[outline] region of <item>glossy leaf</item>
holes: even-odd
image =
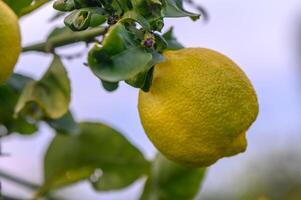
[[[131,32],[125,28],[125,26],[120,23],[111,28],[103,42],[102,46],[95,45],[89,53],[89,65],[92,70],[96,76],[103,80],[110,82],[117,82],[122,80],[126,80],[133,77],[141,72],[149,70],[152,66],[153,61],[156,63],[162,61],[155,58],[151,52],[144,48],[140,47],[140,42],[138,38]]]
[[[37,115],[41,117],[45,116],[46,117],[52,119],[57,119],[61,117],[68,111],[68,107],[70,102],[70,82],[68,78],[67,73],[59,57],[55,56],[52,63],[47,71],[44,75],[41,80],[37,81],[33,81],[27,84],[19,99],[15,109],[15,113],[18,114],[29,112],[29,110],[33,112],[32,114],[36,116]]]
[[[200,190],[201,184],[205,174],[205,170],[203,167],[202,169],[188,168],[175,163],[167,159],[163,155],[159,154],[152,163],[152,167],[150,176],[146,181],[144,190],[140,200],[188,200],[193,200]]]
[[[45,174],[45,179],[44,186],[41,188],[40,193],[45,193],[50,190],[61,187],[83,180],[90,180],[96,190],[108,190],[119,189],[128,186],[148,171],[149,167],[149,163],[144,158],[141,152],[135,147],[123,136],[115,130],[101,123],[81,123],[80,126],[81,131],[79,135],[57,135],[54,139],[49,147],[45,156],[44,170]]]

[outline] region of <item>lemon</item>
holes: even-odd
[[[153,75],[153,82],[149,92],[140,91],[139,96],[139,112],[142,124],[147,135],[160,152],[170,159],[184,165],[195,167],[201,167],[208,166],[216,162],[220,158],[234,155],[246,150],[247,142],[245,136],[246,131],[255,120],[258,114],[258,103],[256,94],[249,80],[242,70],[232,61],[225,56],[212,50],[201,48],[189,48],[176,51],[169,51],[165,53],[166,61],[156,66]]]
[[[0,1],[0,84],[2,84],[12,73],[15,65],[18,59],[21,49],[21,42],[20,31],[18,22],[18,18],[12,10],[1,0]]]

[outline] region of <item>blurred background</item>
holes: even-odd
[[[179,41],[187,47],[204,47],[211,48],[226,54],[242,67],[253,83],[259,97],[260,109],[259,117],[248,132],[248,139],[249,145],[246,152],[237,156],[220,160],[209,169],[200,194],[197,198],[202,200],[233,199],[246,200],[250,199],[266,200],[270,199],[283,200],[301,200],[301,59],[301,0],[276,1],[272,0],[249,0],[245,1],[235,0],[220,1],[214,0],[199,0],[195,1],[205,7],[210,16],[208,22],[201,21],[193,22],[188,19],[172,19],[166,21],[166,27],[175,26],[175,32]],[[115,92],[109,93],[102,88],[99,82],[83,64],[86,60],[85,56],[71,60],[63,60],[72,82],[72,109],[77,120],[104,121],[122,132],[127,138],[144,152],[147,158],[152,159],[157,152],[145,135],[139,120],[137,109],[137,97],[138,91],[124,84]],[[48,145],[54,135],[46,125],[42,125],[41,131],[33,136],[27,137],[15,135],[5,138],[2,143],[4,151],[11,155],[0,159],[0,168],[25,179],[38,183],[42,182],[43,172],[43,156]],[[62,25],[62,20],[49,24],[49,19],[56,13],[49,4],[33,14],[22,19],[21,23],[23,39],[23,46],[43,40],[54,26]],[[82,199],[83,195],[88,200],[93,199],[116,200],[123,199],[134,200],[138,199],[142,189],[142,179],[123,191],[103,193],[95,193],[88,183],[83,182],[59,191],[58,194],[67,199]],[[41,76],[51,61],[51,55],[28,53],[21,56],[16,71],[32,75],[37,78]],[[2,180],[2,189],[5,193],[25,197],[31,197],[32,191],[19,187],[8,181]],[[85,45],[77,45],[59,50],[61,54],[68,55],[87,51]]]

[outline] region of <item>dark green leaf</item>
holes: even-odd
[[[184,48],[184,46],[179,43],[173,33],[173,27],[171,27],[167,32],[163,34],[163,38],[165,39],[167,43],[167,48],[165,49],[170,50],[176,50]]]
[[[200,16],[200,14],[197,14],[189,12],[185,10],[184,11],[183,4],[183,0],[164,0],[164,7],[163,12],[165,17],[192,17],[194,20],[199,18]]]
[[[33,115],[38,114],[39,117],[41,111],[43,115],[40,117],[44,116],[51,119],[57,119],[61,117],[68,111],[68,107],[70,102],[70,82],[68,78],[67,73],[59,57],[55,56],[52,63],[47,71],[44,75],[41,80],[37,81],[33,81],[27,84],[19,99],[15,109],[15,114],[26,114],[27,110],[33,111]]]
[[[21,92],[29,82],[33,81],[33,79],[27,76],[26,76],[19,74],[14,73],[9,79],[7,82],[7,86],[8,85],[18,92]]]
[[[202,181],[204,177],[205,173],[205,168],[201,169],[189,168],[179,165],[173,162],[168,160],[164,157],[162,155],[158,155],[152,164],[151,176],[147,180],[145,186],[144,191],[140,199],[143,200],[190,200],[194,199],[200,189]]]
[[[57,133],[66,134],[78,134],[80,130],[79,129],[78,125],[74,119],[70,111],[67,112],[67,113],[60,118],[58,119],[44,119],[51,127],[55,129]]]
[[[103,80],[110,82],[117,82],[121,80],[126,80],[133,77],[141,72],[149,69],[152,67],[149,63],[153,61],[153,55],[145,49],[140,46],[140,42],[133,33],[126,29],[124,25],[119,23],[112,27],[103,42],[103,46],[95,45],[89,53],[89,65],[92,70],[96,76]]]
[[[146,30],[151,31],[151,28],[149,23],[146,18],[145,19],[142,15],[135,11],[130,11],[126,12],[123,16],[121,21],[133,20],[137,22]]]
[[[4,0],[5,3],[12,8],[13,11],[18,15],[20,15],[22,10],[23,9],[31,4],[33,0],[16,0],[18,1],[14,0]]]
[[[164,37],[158,34],[153,35],[155,36],[155,42],[156,40],[155,44],[155,48],[157,51],[161,53],[167,48],[168,44]]]
[[[148,92],[150,89],[152,84],[153,78],[154,67],[152,67],[149,71],[146,77],[146,79],[144,84],[142,88],[141,88],[144,92]]]
[[[13,74],[10,78],[5,85],[1,85],[0,88],[0,125],[1,125],[5,126],[8,131],[8,133],[12,133],[15,132],[23,134],[31,134],[37,131],[37,125],[24,116],[19,116],[16,118],[12,115],[14,115],[14,109],[20,95],[25,85],[32,80],[31,78],[17,74]]]
[[[119,82],[110,82],[101,80],[101,82],[103,86],[105,89],[106,90],[110,92],[115,91],[118,87],[119,86]]]
[[[130,19],[135,21],[139,23],[145,30],[149,31],[153,30],[154,31],[161,31],[161,30],[163,26],[163,18],[161,10],[162,10],[162,5],[160,1],[156,0],[148,0],[150,1],[142,0],[133,0],[132,3],[132,9],[126,11],[121,20],[125,20]]]
[[[138,74],[132,78],[125,81],[128,84],[136,88],[142,88],[144,85],[147,77],[148,71],[144,72],[142,72]]]
[[[68,185],[83,180],[90,179],[95,189],[100,190],[108,190],[119,189],[128,186],[144,174],[148,172],[149,168],[149,164],[144,158],[141,152],[125,139],[126,138],[113,129],[101,123],[87,123],[89,122],[80,124],[81,131],[79,135],[64,135],[58,134],[52,142],[45,156],[44,170],[45,176],[45,182],[39,193],[45,193],[50,190]]]

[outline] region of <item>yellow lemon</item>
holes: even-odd
[[[222,157],[231,156],[239,153],[245,151],[247,144],[245,136],[246,131],[255,120],[258,114],[258,103],[256,94],[249,80],[242,70],[232,61],[225,56],[212,50],[201,48],[189,48],[176,51],[169,51],[165,53],[166,61],[156,66],[153,75],[153,82],[149,92],[140,91],[139,96],[139,112],[142,124],[147,135],[160,152],[170,159],[177,162],[188,166],[197,167],[209,166]]]
[[[20,31],[18,22],[18,18],[12,10],[1,0],[0,1],[0,84],[2,84],[12,73],[15,65],[18,59],[21,49],[21,42]]]

